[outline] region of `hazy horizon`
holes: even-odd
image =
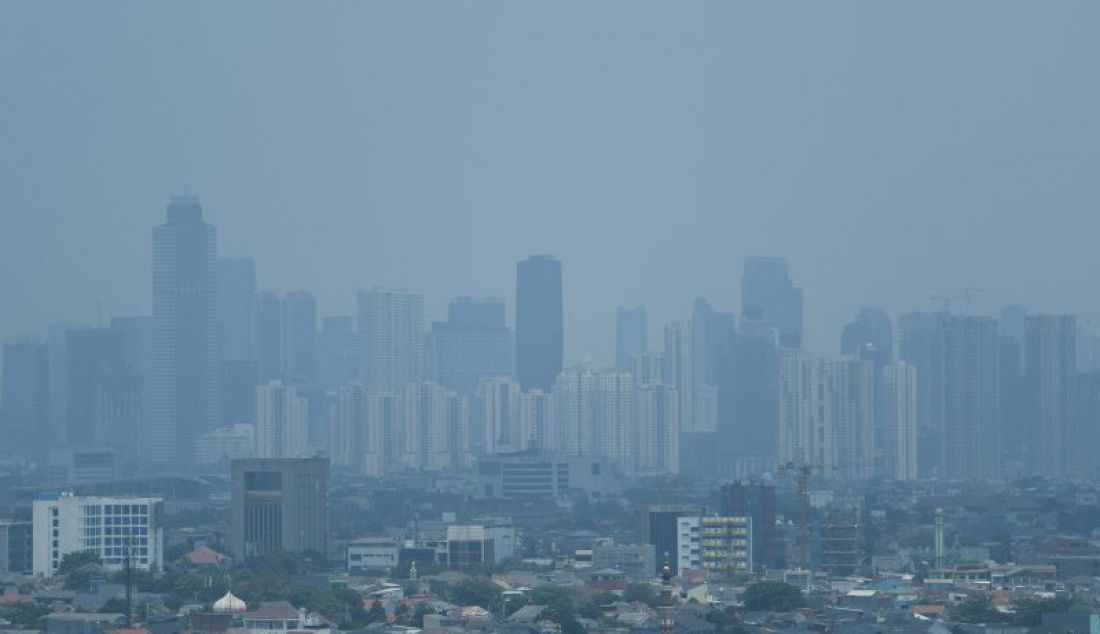
[[[1100,4],[987,2],[776,4],[611,2],[540,5],[504,3],[200,3],[173,5],[120,2],[56,5],[14,1],[0,5],[0,262],[5,274],[0,337],[44,332],[48,322],[93,322],[151,311],[151,227],[162,222],[169,197],[186,189],[201,198],[206,219],[218,228],[219,257],[254,258],[261,289],[315,293],[320,315],[354,315],[355,291],[377,285],[406,287],[424,294],[426,320],[441,319],[453,295],[503,296],[514,320],[516,262],[533,253],[553,253],[563,261],[566,363],[588,352],[613,363],[615,306],[646,305],[653,349],[665,322],[688,316],[694,297],[706,297],[718,310],[737,311],[742,260],[751,255],[784,255],[805,296],[807,347],[835,355],[841,326],[866,304],[892,313],[939,307],[929,287],[984,288],[975,311],[1022,303],[1031,311],[1100,318],[1100,296],[1090,292],[1100,259],[1094,247],[1100,186],[1100,87],[1094,63],[1100,53]]]

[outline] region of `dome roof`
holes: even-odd
[[[228,591],[225,596],[218,600],[213,605],[214,612],[225,613],[238,613],[247,611],[247,606],[245,602]]]

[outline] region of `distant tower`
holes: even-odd
[[[665,564],[661,572],[662,585],[661,586],[661,596],[660,605],[658,609],[660,634],[674,634],[676,629],[675,620],[675,611],[673,601],[672,571],[670,566],[668,553],[666,551],[665,556]]]
[[[167,208],[166,222],[153,228],[153,357],[152,388],[153,408],[147,459],[150,463],[186,466],[193,465],[197,438],[214,426],[221,416],[221,386],[222,340],[220,329],[218,282],[219,270],[216,254],[216,229],[202,219],[202,208],[196,196],[172,196]]]
[[[357,295],[357,325],[361,349],[359,363],[360,378],[369,391],[392,391],[402,389],[405,384],[418,381],[421,377],[424,340],[423,295],[402,289],[375,288]]]
[[[563,312],[561,263],[556,257],[545,255],[536,255],[517,263],[516,307],[516,359],[517,377],[524,391],[533,389],[550,390],[563,366]]]
[[[797,348],[802,346],[803,332],[803,296],[801,288],[795,286],[789,274],[788,264],[785,258],[771,257],[749,257],[744,264],[741,286],[741,306],[742,314],[752,318],[766,320],[778,329],[780,346]]]
[[[935,512],[934,552],[934,569],[938,570],[942,570],[945,564],[944,549],[944,514],[942,508],[937,508]]]

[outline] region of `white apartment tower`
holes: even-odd
[[[163,568],[163,553],[162,502],[161,498],[137,497],[78,497],[69,492],[50,499],[38,499],[33,502],[33,571],[36,576],[53,577],[65,555],[76,552],[87,551],[96,553],[107,570],[121,570],[128,557],[132,567],[143,570]]]
[[[256,458],[283,458],[306,457],[309,451],[308,440],[308,408],[306,399],[300,396],[294,386],[284,385],[279,379],[257,387]]]

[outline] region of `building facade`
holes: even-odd
[[[299,458],[267,459],[258,458],[232,461],[231,466],[231,546],[234,556],[243,559],[262,555],[278,550],[297,552],[312,551],[326,554],[328,541],[328,500],[329,462],[327,458]]]
[[[138,497],[87,497],[63,493],[43,497],[33,502],[33,571],[36,576],[53,577],[65,556],[71,553],[89,551],[98,555],[104,567],[110,570],[121,570],[128,558],[134,568],[145,570],[163,568],[163,503],[160,498]]]

